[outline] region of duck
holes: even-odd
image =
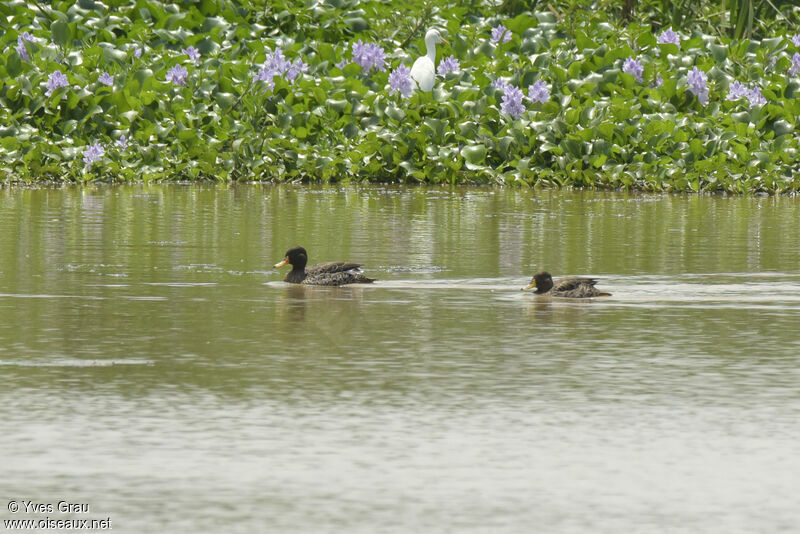
[[[606,296],[611,296],[610,293],[600,291],[594,287],[597,281],[591,278],[583,278],[577,277],[561,279],[554,281],[550,273],[544,271],[535,274],[532,279],[530,284],[522,290],[536,288],[535,294],[548,295],[548,296],[566,298],[586,298]]]
[[[276,269],[288,264],[292,265],[292,269],[284,278],[284,282],[296,284],[323,286],[339,286],[360,283],[371,283],[375,281],[363,275],[360,269],[362,264],[347,262],[330,262],[318,264],[307,268],[308,256],[307,252],[303,247],[297,246],[287,250],[282,261],[274,265]]]
[[[411,68],[410,75],[421,91],[428,92],[432,90],[435,80],[435,75],[436,43],[443,43],[449,44],[446,40],[442,38],[437,29],[430,28],[425,35],[426,55],[417,58]]]

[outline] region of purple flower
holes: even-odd
[[[411,77],[410,70],[409,68],[402,64],[389,74],[389,93],[392,94],[399,92],[403,98],[408,98],[413,94],[415,85]]]
[[[17,45],[15,49],[20,57],[24,61],[29,61],[30,59],[29,53],[24,43],[24,39],[20,36],[18,38]]]
[[[738,81],[734,81],[729,87],[729,92],[726,99],[730,101],[737,100],[747,96],[748,90],[746,86]]]
[[[501,78],[497,78],[492,82],[491,86],[501,91],[505,91],[505,89],[510,85]]]
[[[791,41],[795,46],[800,47],[800,34],[798,34],[791,38]]]
[[[264,91],[273,90],[275,85],[274,78],[276,72],[265,64],[258,72],[255,76],[255,81],[262,81],[266,83],[266,87]]]
[[[523,95],[522,91],[514,86],[510,84],[506,86],[501,103],[501,111],[509,115],[514,119],[519,118],[524,111],[524,107],[522,104]]]
[[[114,82],[114,77],[110,75],[106,72],[103,72],[98,79],[99,82],[107,86],[113,86]]]
[[[777,61],[778,57],[777,55],[770,55],[768,59],[767,65],[765,69],[765,71],[773,69]]]
[[[282,76],[290,67],[290,62],[285,57],[280,49],[276,49],[275,51],[268,54],[263,67],[267,68],[277,74]]]
[[[634,76],[637,82],[643,82],[642,74],[643,76],[643,67],[640,62],[632,57],[629,57],[624,61],[622,71],[630,75]]]
[[[124,150],[128,147],[129,141],[127,140],[125,135],[124,134],[120,136],[120,137],[115,143],[115,145],[119,147],[123,150]]]
[[[795,53],[791,60],[792,64],[788,72],[789,76],[794,76],[800,73],[800,53]]]
[[[691,72],[687,76],[687,80],[689,87],[689,91],[697,97],[701,105],[707,105],[708,101],[707,75],[695,66]]]
[[[759,87],[755,86],[753,89],[748,91],[746,96],[747,96],[751,108],[765,105],[767,102],[765,98],[762,94]]]
[[[663,85],[663,78],[659,75],[657,75],[655,79],[651,84],[650,86],[651,88],[655,88],[659,87]]]
[[[336,67],[340,69],[344,69],[349,62],[344,59],[338,63],[335,64]]]
[[[371,62],[369,59],[369,55],[367,49],[367,45],[364,45],[362,41],[358,39],[358,41],[352,44],[352,51],[353,61],[360,65],[363,69],[367,70],[371,67]]]
[[[168,72],[166,77],[166,81],[170,81],[176,85],[186,85],[186,81],[188,76],[188,71],[183,66],[179,65],[174,65]]]
[[[743,98],[747,98],[751,108],[763,105],[767,103],[758,86],[754,86],[751,90],[745,85],[735,80],[729,87],[729,93],[726,98],[726,99],[731,101]]]
[[[100,160],[105,153],[105,149],[101,146],[99,142],[95,142],[94,144],[88,146],[83,152],[83,157],[85,164],[87,168],[93,163]]]
[[[442,59],[437,69],[437,73],[440,75],[444,75],[449,72],[456,71],[460,69],[460,65],[459,61],[452,55],[447,58]]]
[[[22,60],[26,61],[30,61],[30,56],[28,51],[25,45],[25,41],[34,42],[38,41],[33,35],[26,31],[19,35],[17,41],[17,45],[15,49]]]
[[[134,55],[136,59],[141,58],[143,50],[142,48],[136,48],[134,51]]]
[[[530,85],[528,89],[529,93],[529,99],[534,102],[539,103],[547,103],[550,99],[550,90],[546,83],[542,80],[538,80],[532,85]]]
[[[53,92],[59,88],[69,86],[69,83],[65,75],[60,72],[62,71],[55,71],[49,75],[47,83],[47,89],[46,96],[51,96]]]
[[[180,51],[189,57],[192,62],[197,63],[201,56],[200,52],[195,48],[192,45],[187,48]]]
[[[373,68],[378,71],[386,71],[385,60],[385,55],[383,49],[377,45],[372,43],[364,44],[360,40],[353,44],[353,61],[360,65],[365,73],[369,73]]]
[[[506,43],[510,41],[512,37],[511,32],[507,30],[508,29],[501,24],[500,24],[491,30],[491,42],[496,43]]]
[[[672,30],[672,27],[670,27],[664,31],[658,36],[657,43],[660,44],[674,44],[680,47],[680,38],[678,34]]]
[[[375,44],[370,44],[370,54],[372,63],[372,67],[377,71],[381,71],[382,72],[386,70],[385,57],[384,52],[382,48]]]
[[[303,62],[301,58],[297,58],[293,63],[291,63],[286,72],[286,79],[292,84],[298,76],[302,73],[306,73],[308,70],[308,65]]]

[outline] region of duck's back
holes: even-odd
[[[329,286],[338,286],[361,283],[371,283],[375,280],[369,278],[356,268],[350,270],[334,272],[324,272],[313,274],[308,274],[302,283],[306,285]]]
[[[552,296],[570,298],[586,298],[602,296],[611,296],[611,293],[602,292],[594,287],[597,282],[595,279],[587,278],[568,278],[555,281],[553,287],[549,292]]]
[[[318,275],[340,273],[357,269],[363,264],[348,262],[326,262],[306,268],[306,272],[309,277]]]

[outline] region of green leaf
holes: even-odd
[[[235,95],[228,93],[216,93],[214,96],[215,100],[220,107],[223,111],[227,111],[231,109],[236,101]]]
[[[336,55],[334,47],[328,43],[321,43],[319,46],[317,51],[320,57],[323,61],[327,61],[332,64],[336,62]]]
[[[527,14],[523,13],[510,20],[505,23],[505,26],[515,34],[522,36],[526,30],[536,27],[539,24],[538,20]]]
[[[599,154],[601,155],[596,156],[591,159],[591,164],[596,168],[600,168],[604,165],[607,160],[607,156],[603,154]]]
[[[717,63],[722,63],[726,60],[728,53],[728,47],[720,44],[712,43],[709,47],[713,57]]]
[[[364,18],[358,17],[344,19],[344,23],[355,33],[360,33],[369,30],[369,24]]]
[[[780,136],[789,134],[793,131],[794,127],[788,121],[782,120],[777,120],[773,125],[773,130],[775,133],[775,138]]]
[[[71,41],[71,33],[68,21],[59,19],[55,21],[51,24],[50,29],[53,38],[53,42],[58,45],[64,47]]]
[[[690,151],[695,155],[699,155],[704,152],[704,148],[703,143],[700,139],[694,137],[689,143]]]
[[[389,117],[398,122],[402,121],[406,115],[405,111],[392,104],[386,107],[386,113]]]
[[[487,148],[483,145],[469,145],[461,148],[461,154],[469,165],[478,165],[484,162],[487,152]]]

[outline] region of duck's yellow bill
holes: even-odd
[[[524,290],[529,290],[527,289],[537,288],[535,279],[532,283],[527,286],[522,289]]]
[[[274,265],[275,268],[278,268],[284,266],[289,263],[289,258],[290,257],[286,256],[283,261],[280,262]]]

